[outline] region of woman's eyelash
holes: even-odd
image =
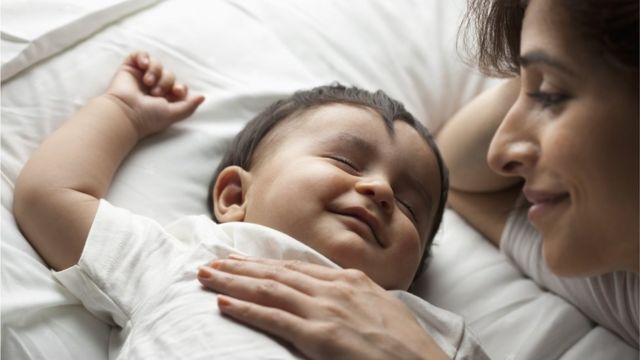
[[[551,106],[558,105],[567,100],[569,96],[563,94],[542,92],[543,91],[535,91],[526,94],[532,98],[539,103],[540,103],[543,108],[549,107]]]

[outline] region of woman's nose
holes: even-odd
[[[540,149],[536,137],[536,128],[531,126],[527,126],[526,121],[515,105],[507,114],[494,136],[490,145],[487,156],[487,161],[490,168],[497,173],[503,176],[518,176],[525,177],[527,172],[531,170],[538,160]]]
[[[380,178],[364,178],[356,183],[355,188],[358,193],[369,197],[381,208],[385,211],[392,211],[395,203],[393,190],[388,181]]]

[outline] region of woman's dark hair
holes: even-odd
[[[250,171],[256,149],[265,136],[279,124],[295,115],[300,115],[304,112],[327,104],[345,104],[369,108],[380,114],[388,130],[393,133],[393,121],[402,121],[413,127],[427,143],[434,153],[438,163],[441,188],[439,203],[433,219],[431,231],[427,239],[424,253],[416,276],[422,272],[426,260],[430,255],[430,249],[435,235],[440,225],[446,204],[448,192],[448,172],[441,155],[429,131],[407,111],[402,103],[389,97],[383,91],[379,90],[374,93],[355,87],[348,87],[336,83],[296,92],[290,97],[276,101],[256,116],[236,135],[219,164],[209,185],[207,204],[213,219],[217,221],[213,207],[213,188],[217,178],[223,169],[229,166],[235,165]]]
[[[489,75],[510,76],[519,74],[520,39],[524,15],[527,4],[527,0],[468,0],[466,13],[458,37],[464,51],[469,55],[468,59],[476,60],[480,70]],[[606,60],[635,72],[638,72],[638,56],[639,48],[638,23],[639,0],[552,0],[564,7],[571,18],[570,20],[582,38],[587,40],[593,50]]]

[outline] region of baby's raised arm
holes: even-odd
[[[54,269],[60,270],[76,264],[80,257],[100,199],[105,196],[114,175],[122,161],[142,138],[160,131],[192,114],[205,98],[201,96],[188,96],[187,87],[175,81],[175,76],[156,60],[143,52],[135,52],[129,55],[117,71],[107,91],[89,102],[47,138],[33,154],[16,180],[14,203],[14,215],[22,232],[46,262]]]

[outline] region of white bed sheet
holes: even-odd
[[[55,282],[39,257],[20,234],[11,215],[13,184],[19,171],[37,145],[71,113],[105,88],[114,70],[125,55],[135,49],[145,49],[158,57],[196,92],[208,98],[193,117],[143,144],[127,159],[107,197],[114,204],[167,223],[181,215],[205,212],[206,185],[227,141],[257,112],[274,100],[300,89],[337,81],[372,89],[381,88],[400,100],[434,132],[469,98],[492,84],[460,63],[453,45],[464,1],[412,0],[289,0],[267,1],[262,0],[56,1],[29,1],[7,0],[2,3],[2,187],[2,357],[14,359],[107,359],[110,329],[83,309],[76,299]],[[638,354],[611,333],[594,325],[564,300],[543,291],[519,273],[505,258],[451,211],[447,212],[431,267],[417,283],[416,293],[435,304],[463,315],[494,359],[530,359],[637,358]],[[36,22],[37,14],[48,14],[46,23]]]
[[[2,81],[7,80],[29,66],[56,53],[69,45],[84,39],[108,24],[155,3],[161,0],[57,0],[53,1],[41,0],[2,0],[2,46],[1,50],[2,74]]]

